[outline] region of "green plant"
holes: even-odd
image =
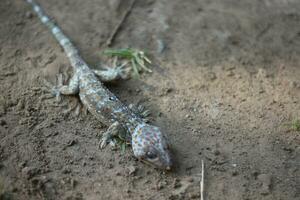
[[[296,131],[300,131],[300,120],[299,119],[295,119],[297,120],[292,121],[291,126],[292,129]]]
[[[146,65],[151,63],[150,59],[146,56],[144,52],[139,50],[129,48],[126,48],[122,49],[110,50],[106,50],[105,49],[104,54],[112,56],[115,56],[119,58],[125,59],[130,61],[132,70],[133,72],[133,76],[138,77],[139,77],[140,72],[144,71],[148,72],[152,72],[153,71],[146,66]]]

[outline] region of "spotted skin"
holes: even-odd
[[[66,37],[62,31],[43,11],[39,5],[32,0],[25,0],[31,5],[43,24],[47,26],[64,50],[69,59],[74,72],[73,76],[68,85],[60,85],[54,88],[54,92],[57,96],[62,95],[79,94],[80,99],[84,106],[86,106],[90,113],[103,123],[109,127],[106,133],[103,134],[102,143],[105,146],[107,142],[112,142],[112,136],[120,133],[124,131],[128,133],[134,155],[140,160],[144,161],[162,169],[170,169],[172,164],[169,150],[169,146],[165,137],[158,127],[145,123],[141,117],[126,106],[112,93],[104,86],[102,82],[112,81],[123,77],[121,68],[111,69],[102,71],[98,70],[94,72],[88,66],[84,60],[80,56],[78,51],[71,41]]]

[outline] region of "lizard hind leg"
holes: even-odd
[[[52,97],[56,97],[56,99],[59,103],[61,101],[61,97],[60,99],[61,94],[66,95],[70,95],[77,94],[79,90],[79,82],[78,77],[75,73],[71,79],[69,83],[69,85],[63,85],[63,76],[62,74],[58,74],[57,77],[57,81],[56,85],[54,85],[45,79],[43,79],[44,85],[42,86],[42,90],[45,91],[50,92]]]
[[[55,97],[56,99],[56,105],[57,107],[57,103],[61,103],[61,94],[66,95],[68,95],[77,94],[79,90],[79,84],[78,77],[75,73],[71,79],[69,83],[69,85],[63,85],[63,76],[62,74],[58,74],[57,76],[57,80],[56,85],[53,84],[49,82],[45,79],[43,79],[44,85],[41,89],[47,93],[42,96],[41,96],[40,100],[49,99]],[[75,104],[75,106],[73,106],[65,111],[64,112],[64,113],[68,113],[76,108],[76,116],[78,111],[79,114],[80,104],[78,100]],[[62,106],[66,106],[64,105],[59,105]]]

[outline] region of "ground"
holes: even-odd
[[[24,0],[2,0],[0,6],[0,93],[0,191],[1,199],[114,199],[199,199],[199,185],[202,159],[205,164],[205,199],[236,200],[244,199],[291,200],[300,198],[299,179],[300,147],[300,135],[293,124],[295,120],[300,118],[300,55],[300,0],[253,0],[249,1],[225,0],[210,1],[206,0],[152,0],[138,1],[115,38],[112,48],[131,47],[147,50],[153,62],[152,73],[145,73],[138,79],[132,79],[108,86],[126,104],[140,102],[153,112],[152,122],[162,128],[170,140],[175,162],[172,172],[162,172],[135,160],[129,147],[125,152],[110,149],[98,150],[99,137],[107,128],[90,115],[82,113],[78,116],[66,110],[76,104],[78,96],[64,97],[61,104],[56,104],[55,99],[43,99],[43,79],[56,83],[56,74],[61,73],[71,76],[72,71],[65,55],[48,30],[40,22]],[[51,17],[52,16],[80,50],[84,59],[94,68],[108,61],[102,53],[106,48],[106,41],[128,6],[130,1],[80,0],[37,0]]]

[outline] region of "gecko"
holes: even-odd
[[[124,74],[123,65],[112,68],[107,68],[103,70],[92,70],[80,55],[78,50],[69,39],[50,17],[46,15],[42,8],[33,0],[25,0],[31,5],[33,10],[37,15],[41,22],[46,25],[60,45],[68,58],[73,70],[73,75],[70,80],[68,85],[63,85],[60,77],[58,85],[52,87],[52,91],[57,98],[61,95],[71,95],[78,94],[81,102],[94,117],[109,128],[103,134],[101,140],[101,147],[103,148],[108,144],[115,144],[117,136],[124,138],[124,135],[127,135],[126,139],[131,146],[134,156],[139,160],[152,165],[156,168],[166,170],[170,170],[172,166],[172,160],[168,140],[159,127],[147,123],[141,116],[128,106],[124,104],[109,90],[105,87],[104,83],[124,78]]]

